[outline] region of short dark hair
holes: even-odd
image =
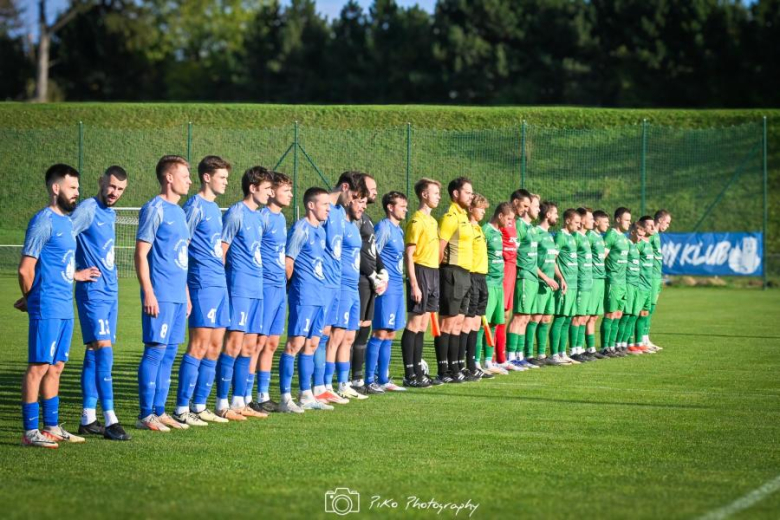
[[[80,176],[79,172],[74,168],[66,164],[59,163],[53,165],[48,168],[45,174],[45,182],[48,189],[54,184],[62,180],[67,176],[79,178]]]
[[[119,181],[123,181],[127,179],[128,175],[126,171],[120,166],[116,165],[112,165],[107,168],[104,173],[103,176],[107,178],[112,176],[116,177]]]
[[[273,177],[272,184],[273,187],[278,187],[284,185],[288,185],[292,186],[293,184],[292,179],[287,175],[283,173],[273,171],[275,172],[271,172]]]
[[[648,226],[647,225],[647,221],[654,221],[654,218],[648,215],[644,215],[636,222],[644,227]]]
[[[422,199],[422,193],[424,193],[430,185],[435,185],[441,188],[441,183],[437,180],[425,177],[420,179],[415,183],[414,188],[415,193],[418,199]]]
[[[579,215],[576,209],[572,208],[568,208],[564,211],[563,215],[563,219],[564,223],[565,221],[570,219],[574,216]]]
[[[493,216],[493,219],[497,219],[501,215],[507,213],[514,213],[510,202],[505,201],[498,204],[495,209]]]
[[[604,218],[609,218],[608,214],[603,210],[600,209],[593,212],[594,221],[595,219]]]
[[[592,209],[588,207],[578,207],[576,211],[581,217],[585,217],[588,213],[593,213]]]
[[[245,197],[249,195],[250,191],[250,186],[258,186],[264,182],[272,183],[273,179],[270,171],[266,168],[262,166],[255,166],[246,170],[242,177],[241,186],[242,184],[242,190]]]
[[[620,207],[615,210],[614,215],[614,219],[617,220],[622,217],[625,213],[631,213],[630,209],[629,209],[625,207]]]
[[[659,209],[659,210],[655,212],[654,217],[653,217],[655,221],[658,221],[663,218],[667,216],[671,216],[670,212],[664,209]]]
[[[473,184],[467,177],[458,177],[458,178],[451,180],[448,185],[448,192],[450,197],[452,198],[455,191],[460,191],[465,184]]]
[[[355,191],[359,189],[361,185],[365,187],[363,180],[365,174],[361,172],[355,171],[344,171],[340,176],[336,184],[336,187],[339,187],[343,184],[347,184],[350,190]]]
[[[407,200],[407,197],[402,193],[398,191],[392,191],[383,195],[382,200],[382,207],[386,213],[390,204],[396,204],[398,200]]]
[[[516,190],[512,193],[510,197],[510,201],[518,200],[526,198],[530,199],[529,200],[529,202],[532,198],[532,194],[528,191],[524,189],[520,189]]]
[[[558,207],[556,202],[549,201],[543,201],[540,205],[539,213],[538,217],[540,221],[547,218],[549,212],[553,209]]]
[[[176,165],[182,165],[189,169],[189,163],[184,157],[177,155],[164,155],[158,162],[156,166],[156,175],[159,183],[162,185],[164,177],[169,171],[172,168]]]
[[[203,182],[203,178],[205,174],[212,174],[220,169],[224,169],[230,171],[232,168],[231,164],[227,161],[218,156],[210,155],[203,158],[198,165],[198,173],[200,181]]]
[[[311,187],[306,190],[304,194],[303,199],[304,206],[306,206],[320,195],[328,195],[328,191],[322,188],[318,187]]]

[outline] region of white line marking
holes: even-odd
[[[777,477],[728,505],[722,508],[714,510],[698,518],[698,520],[722,520],[728,518],[734,514],[749,508],[780,489],[780,475]]]

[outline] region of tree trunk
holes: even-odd
[[[44,104],[47,100],[48,89],[49,59],[51,36],[50,29],[46,21],[46,0],[39,0],[39,42],[36,63],[37,67],[36,74],[36,86],[35,101]]]

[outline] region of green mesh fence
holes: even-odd
[[[764,137],[762,123],[711,129],[686,129],[655,126],[646,122],[631,126],[597,129],[571,129],[549,128],[521,123],[503,128],[457,131],[422,129],[408,125],[394,128],[333,130],[292,125],[281,128],[244,129],[177,125],[168,128],[126,129],[80,126],[27,130],[0,128],[0,173],[6,181],[0,195],[0,244],[0,273],[15,270],[26,224],[32,215],[47,202],[41,179],[46,168],[54,162],[65,162],[82,167],[82,197],[93,196],[99,174],[110,164],[121,164],[130,174],[130,185],[120,204],[124,207],[138,207],[158,192],[154,169],[158,157],[171,153],[188,156],[193,164],[193,181],[197,181],[195,167],[200,158],[211,153],[226,158],[234,165],[227,193],[219,202],[224,207],[241,198],[240,177],[246,168],[260,163],[294,177],[297,208],[286,212],[289,220],[299,215],[303,191],[310,186],[331,186],[343,170],[369,171],[377,180],[380,194],[392,190],[406,192],[416,205],[411,187],[419,177],[432,177],[445,183],[461,174],[472,178],[475,190],[488,198],[492,205],[507,199],[512,190],[523,187],[559,204],[562,209],[584,205],[610,212],[619,205],[630,207],[635,215],[648,214],[661,207],[672,211],[674,231],[754,231],[764,229]],[[129,251],[117,255],[121,273],[130,276],[135,212],[120,212],[126,228],[117,244]],[[381,218],[381,206],[376,204],[368,209],[373,219]],[[436,216],[448,207],[446,192]]]

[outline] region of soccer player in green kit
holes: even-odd
[[[555,243],[558,250],[557,265],[562,277],[559,290],[555,292],[555,318],[553,322],[551,334],[552,364],[560,364],[564,365],[579,364],[581,362],[571,359],[566,352],[566,345],[572,319],[576,311],[577,283],[578,272],[577,253],[577,240],[574,235],[579,231],[581,220],[579,215],[575,209],[569,208],[563,214],[563,227],[556,236]]]
[[[662,269],[663,257],[661,247],[660,233],[665,232],[670,226],[672,219],[671,215],[666,209],[659,209],[654,215],[654,229],[649,239],[651,245],[654,253],[654,275],[652,293],[651,297],[652,299],[651,307],[645,329],[645,335],[647,336],[642,338],[645,345],[656,350],[662,350],[662,348],[652,343],[649,337],[649,333],[652,322],[652,320],[663,285],[663,276]]]
[[[655,230],[655,222],[651,216],[643,216],[638,221],[637,226],[642,228],[645,237],[638,245],[640,256],[639,301],[636,305],[637,313],[637,319],[634,330],[635,336],[632,343],[629,347],[630,352],[633,345],[635,351],[637,350],[643,353],[655,353],[656,349],[646,344],[647,332],[646,328],[648,324],[650,311],[653,304],[653,285],[656,273],[655,254],[651,240]]]
[[[629,208],[619,207],[614,214],[614,226],[604,235],[606,277],[604,305],[606,313],[602,322],[601,330],[602,342],[602,354],[608,355],[612,357],[624,357],[628,354],[621,349],[616,348],[616,342],[619,329],[619,323],[625,309],[626,299],[626,274],[628,262],[627,257],[629,253],[629,240],[625,235],[631,224],[631,214]]]
[[[572,349],[572,359],[581,362],[594,361],[596,358],[587,353],[584,348],[586,328],[589,317],[588,309],[590,302],[591,292],[593,288],[593,257],[590,241],[586,233],[594,227],[592,208],[582,207],[577,209],[581,222],[579,231],[574,235],[577,241],[577,261],[578,265],[577,290],[575,314],[570,329],[570,341]]]
[[[593,285],[590,292],[590,300],[587,306],[587,313],[589,317],[586,324],[586,337],[587,353],[597,359],[604,359],[608,357],[596,349],[595,329],[598,319],[604,312],[604,296],[606,275],[604,262],[606,258],[603,235],[609,228],[610,223],[608,214],[602,210],[595,210],[593,214],[593,229],[586,231],[586,236],[590,244],[592,256],[592,267]],[[602,343],[602,349],[606,347],[606,343]]]
[[[640,249],[644,250],[645,228],[634,222],[630,228],[630,235],[626,273],[626,302],[625,309],[618,324],[618,332],[616,342],[616,347],[634,355],[641,355],[642,351],[632,347],[628,348],[628,341],[633,332],[639,314],[648,294],[641,295],[639,286],[640,272]]]

